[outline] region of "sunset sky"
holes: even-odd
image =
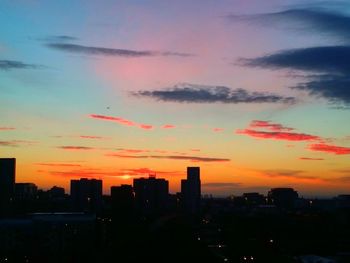
[[[49,189],[54,185],[63,186],[68,192],[70,179],[83,177],[103,179],[105,193],[109,194],[110,185],[131,184],[133,179],[150,174],[169,180],[171,193],[179,191],[181,179],[185,179],[187,166],[201,166],[202,192],[217,195],[227,195],[255,191],[265,193],[272,187],[293,187],[303,196],[332,196],[350,191],[350,28],[350,2],[325,1],[241,0],[152,1],[148,0],[101,1],[73,0],[48,1],[32,0],[2,0],[0,4],[0,157],[17,157],[17,182],[35,182],[40,188]]]

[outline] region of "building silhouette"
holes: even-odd
[[[135,196],[135,207],[138,212],[145,215],[160,213],[166,210],[168,205],[169,193],[169,182],[164,179],[158,179],[153,176],[148,177],[150,178],[138,178],[133,180],[133,185]]]
[[[30,200],[35,199],[37,195],[38,187],[33,183],[15,183],[15,196],[16,200]]]
[[[16,159],[14,158],[0,158],[0,215],[6,215],[10,213],[12,203],[13,203],[15,191],[15,185],[16,163]]]
[[[292,188],[272,188],[268,193],[268,199],[269,203],[274,205],[279,208],[286,209],[291,209],[295,208],[297,200],[298,200],[298,193]]]
[[[127,218],[131,216],[134,208],[134,196],[133,189],[132,185],[127,185],[123,184],[120,186],[112,186],[111,189],[111,202],[113,214],[116,217],[122,219]]]
[[[100,211],[102,208],[102,180],[82,178],[79,180],[71,180],[70,190],[71,198],[71,203],[73,211],[96,212]]]
[[[200,210],[201,190],[200,171],[200,167],[187,167],[187,179],[181,180],[181,195],[183,207],[185,211],[190,213],[193,214],[198,213]]]

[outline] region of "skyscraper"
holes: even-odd
[[[80,180],[71,180],[71,198],[72,206],[73,210],[78,211],[91,211],[95,212],[100,210],[102,207],[102,180],[92,179],[81,178]]]
[[[200,167],[187,167],[187,179],[181,181],[181,194],[183,206],[185,210],[186,211],[193,214],[198,213],[200,209],[201,190],[200,171]]]
[[[157,179],[151,176],[148,178],[142,178],[134,179],[133,184],[135,195],[135,204],[136,208],[140,213],[145,214],[151,214],[161,212],[167,208],[168,204],[169,192],[169,188],[168,181],[164,179]]]
[[[14,196],[15,183],[16,165],[16,159],[14,158],[0,158],[0,215],[2,215],[6,214],[10,211],[12,200],[13,202]]]

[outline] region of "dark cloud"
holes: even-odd
[[[324,46],[320,47],[313,47],[296,49],[281,51],[273,54],[251,59],[241,59],[238,61],[247,66],[276,69],[282,69],[303,70],[312,72],[346,74],[350,69],[350,65],[349,61],[350,57],[350,46]]]
[[[107,56],[130,57],[143,57],[166,56],[170,56],[185,57],[192,56],[192,54],[166,51],[167,52],[151,51],[146,50],[142,51],[139,51],[124,49],[109,48],[101,47],[97,47],[78,45],[77,44],[63,43],[57,42],[59,43],[50,43],[46,44],[47,47],[58,50],[66,52],[82,54],[89,55],[102,55]]]
[[[30,146],[37,143],[38,142],[33,141],[23,140],[11,140],[7,141],[0,141],[0,146],[15,147],[26,146]]]
[[[51,42],[69,42],[78,40],[78,38],[76,37],[71,36],[67,35],[50,35],[42,38],[38,38],[36,39],[40,41]]]
[[[0,70],[5,70],[22,69],[40,69],[45,67],[41,65],[32,64],[28,64],[20,61],[8,60],[0,60]]]
[[[288,29],[297,28],[308,34],[316,32],[318,35],[327,34],[336,40],[343,39],[346,45],[320,46],[286,50],[251,59],[240,59],[239,64],[252,67],[257,67],[275,69],[299,70],[308,72],[308,75],[303,78],[307,79],[292,87],[294,89],[305,90],[311,95],[324,98],[333,103],[341,103],[346,105],[350,103],[350,78],[347,76],[350,69],[350,46],[348,45],[350,38],[350,16],[328,9],[321,9],[303,8],[299,9],[291,9],[280,12],[253,15],[239,16],[227,16],[231,21],[248,21],[256,24],[277,26],[286,25]]]
[[[149,91],[145,90],[131,93],[133,95],[139,97],[149,97],[161,101],[166,101],[184,103],[290,103],[295,103],[295,97],[286,97],[279,95],[263,92],[252,92],[242,89],[234,89],[223,86],[217,86],[199,85],[186,83],[182,83],[166,89]]]
[[[280,169],[277,169],[273,170],[265,170],[261,172],[266,176],[274,178],[284,177],[300,179],[308,179],[315,180],[320,178],[304,175],[303,176],[304,171],[300,170],[294,170]]]
[[[313,47],[288,50],[269,55],[251,59],[240,59],[239,62],[246,66],[277,69],[303,70],[311,73],[304,77],[305,81],[302,81],[298,84],[290,88],[308,91],[307,92],[311,95],[325,98],[332,102],[350,103],[350,77],[347,75],[350,70],[350,46],[326,46],[322,47]]]
[[[226,17],[233,22],[240,21],[253,23],[259,25],[281,27],[298,30],[300,32],[310,34],[310,33],[325,34],[347,40],[350,39],[350,27],[348,26],[350,23],[350,17],[337,11],[327,9],[304,8],[290,9],[278,12],[252,15],[230,15]]]

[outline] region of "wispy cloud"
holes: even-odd
[[[233,104],[240,103],[284,103],[291,104],[296,102],[295,97],[286,97],[266,92],[252,92],[242,89],[234,89],[223,86],[217,86],[201,85],[185,83],[180,83],[172,87],[159,90],[144,90],[130,93],[134,96],[139,97],[146,97],[155,99],[159,101],[185,103],[229,103]]]
[[[56,43],[47,43],[46,45],[47,47],[61,51],[80,54],[91,55],[96,55],[111,56],[131,58],[140,57],[168,56],[185,57],[193,56],[193,54],[177,52],[167,51],[157,51],[141,50],[141,51],[125,49],[110,48],[102,47],[86,46],[75,44],[58,42]]]
[[[128,154],[130,155],[125,154],[113,153],[109,153],[105,155],[107,156],[121,158],[143,159],[147,158],[160,159],[184,160],[187,160],[193,162],[229,162],[230,160],[231,159],[223,158],[206,157],[198,156],[177,155],[134,155]]]
[[[0,127],[0,131],[6,131],[10,130],[14,130],[17,128],[11,127]]]
[[[233,182],[211,182],[209,183],[205,183],[201,184],[203,188],[234,188],[239,187],[243,184],[239,183]]]
[[[323,158],[319,158],[305,157],[299,157],[299,160],[312,161],[323,161],[324,159]]]
[[[0,70],[6,70],[23,69],[42,69],[46,67],[42,65],[32,64],[28,64],[20,61],[8,60],[0,60]]]
[[[302,133],[288,132],[282,132],[264,131],[260,131],[249,129],[245,129],[241,130],[236,130],[236,134],[248,135],[248,136],[257,138],[266,139],[282,140],[293,141],[311,141],[320,140],[319,136]]]
[[[64,163],[35,163],[35,165],[42,166],[57,167],[81,167],[81,165],[80,164]]]
[[[172,129],[177,127],[174,125],[168,124],[163,125],[161,128],[166,129]]]
[[[273,170],[262,170],[261,173],[265,176],[276,178],[280,177],[287,178],[305,179],[310,180],[320,180],[319,178],[305,175],[302,174],[306,171],[301,170],[297,170],[279,169],[275,169]]]
[[[318,36],[327,35],[342,40],[350,40],[350,28],[347,26],[350,22],[350,18],[348,15],[328,9],[314,8],[307,7],[305,8],[297,8],[284,10],[279,12],[250,15],[231,15],[227,16],[228,20],[235,22],[239,21],[244,22],[254,23],[258,25],[273,27],[285,27],[282,29],[291,29],[302,34],[317,34]]]
[[[350,147],[344,147],[333,145],[325,144],[322,143],[318,144],[313,144],[309,145],[308,149],[312,151],[316,151],[330,153],[338,155],[343,155],[350,154]]]
[[[78,151],[92,150],[97,149],[93,147],[81,146],[58,146],[57,148],[65,150]]]
[[[253,120],[250,124],[249,126],[252,128],[262,128],[274,131],[290,131],[295,130],[292,128],[283,126],[283,125],[276,123],[272,123],[271,121]]]
[[[111,138],[100,136],[84,135],[80,135],[79,138],[86,139],[93,139],[102,140],[109,139]]]
[[[152,125],[139,123],[119,117],[108,116],[95,114],[89,114],[91,115],[87,115],[91,118],[98,119],[102,120],[115,122],[125,126],[132,126],[147,130],[150,130],[154,128],[154,126]]]
[[[25,146],[30,146],[34,144],[38,144],[37,143],[36,141],[20,140],[10,140],[8,141],[0,141],[0,146],[14,147]]]
[[[225,130],[222,128],[213,128],[213,131],[216,132],[221,132]]]

